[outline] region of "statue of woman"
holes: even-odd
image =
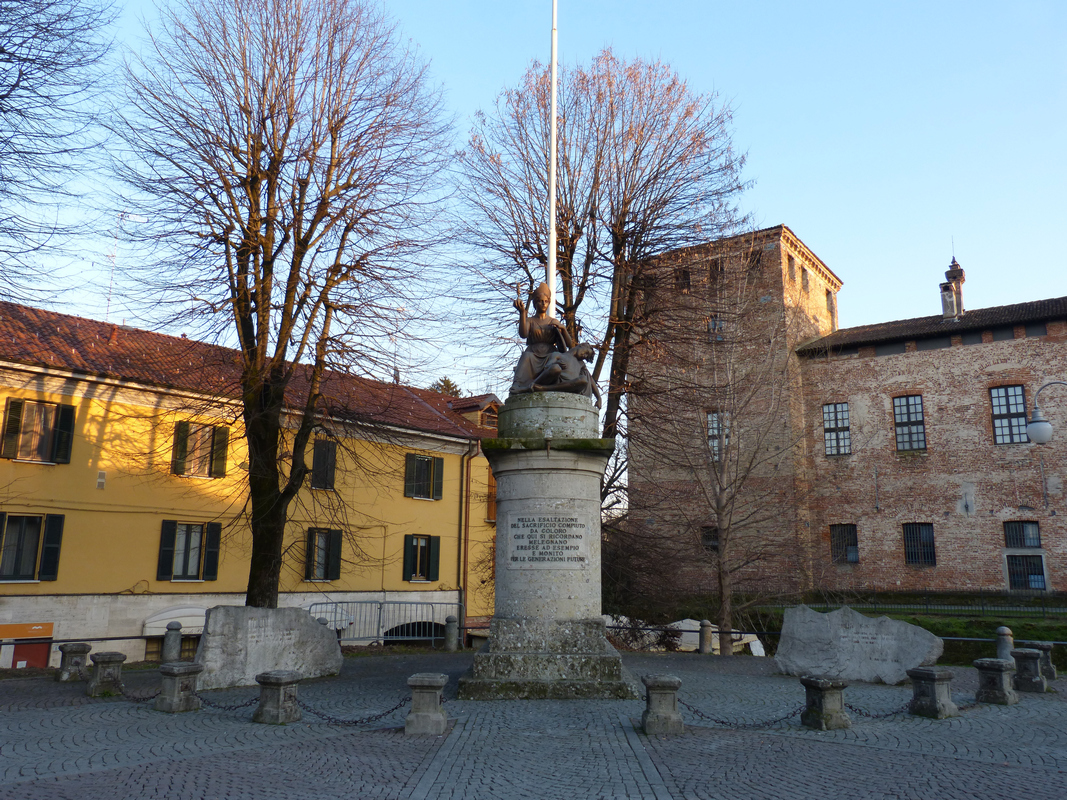
[[[520,315],[518,328],[520,336],[526,338],[527,346],[516,366],[510,393],[516,394],[534,391],[535,378],[543,372],[549,357],[555,352],[567,352],[572,346],[571,340],[563,325],[547,314],[550,302],[550,292],[546,283],[542,283],[531,293],[529,302],[534,306],[535,313],[534,317],[528,317],[526,306],[519,297],[515,299],[514,304]]]

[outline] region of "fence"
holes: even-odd
[[[350,601],[346,602],[322,602],[311,605],[309,611],[314,618],[326,617],[328,626],[338,631],[341,643],[381,643],[417,640],[426,641],[444,640],[446,618],[451,614],[462,620],[462,604],[441,602],[379,601]]]

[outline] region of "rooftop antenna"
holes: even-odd
[[[550,155],[548,179],[548,202],[549,206],[548,237],[548,258],[546,266],[546,281],[549,291],[548,316],[556,318],[556,257],[557,243],[556,220],[556,171],[557,149],[557,0],[552,1],[552,19],[550,65]]]

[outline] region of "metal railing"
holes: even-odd
[[[462,620],[462,604],[440,602],[382,601],[347,601],[343,602],[323,602],[312,604],[308,610],[314,618],[327,618],[327,626],[337,630],[341,643],[380,643],[408,641],[444,641],[446,618],[451,614]]]

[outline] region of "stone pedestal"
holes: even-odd
[[[88,676],[87,657],[91,649],[91,645],[87,643],[67,643],[57,646],[61,653],[61,664],[55,675],[55,680],[61,682],[83,680]]]
[[[976,693],[976,702],[1007,705],[1018,703],[1019,699],[1017,694],[1012,686],[1012,675],[1015,670],[1015,662],[1011,659],[1000,659],[985,658],[975,660],[973,664],[979,673],[979,687]]]
[[[276,670],[255,675],[255,680],[261,687],[258,707],[253,716],[253,722],[271,724],[285,724],[298,721],[302,718],[302,712],[298,704],[298,685],[302,677],[300,672],[287,670]]]
[[[170,713],[177,713],[200,710],[201,701],[197,694],[197,678],[204,668],[201,664],[182,662],[161,664],[160,669],[162,688],[154,703],[155,710]]]
[[[851,721],[844,709],[843,691],[847,685],[846,681],[817,677],[802,677],[801,682],[806,691],[806,707],[801,716],[801,722],[804,726],[817,730],[827,730],[846,729],[851,727]]]
[[[1011,652],[1014,648],[1013,631],[1006,626],[1001,626],[996,629],[997,643],[997,659],[1002,660],[1012,660]]]
[[[1053,642],[1028,642],[1026,647],[1039,650],[1041,653],[1040,666],[1042,675],[1049,681],[1053,681],[1057,679],[1057,672],[1055,666],[1052,661],[1051,654],[1054,646]]]
[[[1017,691],[1043,693],[1047,691],[1047,682],[1041,670],[1040,660],[1042,654],[1040,650],[1033,648],[1017,648],[1010,651],[1016,665],[1016,673],[1013,680],[1013,688]]]
[[[459,696],[464,699],[506,699],[639,698],[636,682],[623,668],[620,656],[607,641],[601,611],[600,536],[600,482],[615,440],[598,439],[598,414],[587,397],[559,392],[543,392],[511,396],[499,412],[499,438],[481,442],[497,482],[497,526],[494,616],[487,645],[477,655],[470,671],[460,679]]]
[[[647,691],[646,708],[642,716],[642,727],[646,735],[670,735],[684,733],[684,724],[678,708],[677,695],[681,682],[679,678],[669,675],[649,675],[641,677]]]
[[[182,626],[180,622],[176,621],[167,622],[166,630],[163,639],[161,658],[163,664],[175,663],[181,661],[182,637]]]
[[[405,720],[405,735],[442,735],[447,727],[447,718],[442,706],[442,691],[448,680],[445,674],[419,673],[409,677],[407,683],[412,692],[412,700],[411,709]]]
[[[908,709],[910,714],[936,719],[943,719],[960,715],[958,709],[951,699],[951,682],[954,676],[950,670],[933,667],[917,667],[906,671],[913,683],[913,698]]]
[[[102,652],[91,654],[90,658],[94,665],[92,676],[86,688],[86,695],[92,697],[104,697],[121,695],[124,689],[121,674],[122,665],[126,659],[126,655],[118,652]]]

